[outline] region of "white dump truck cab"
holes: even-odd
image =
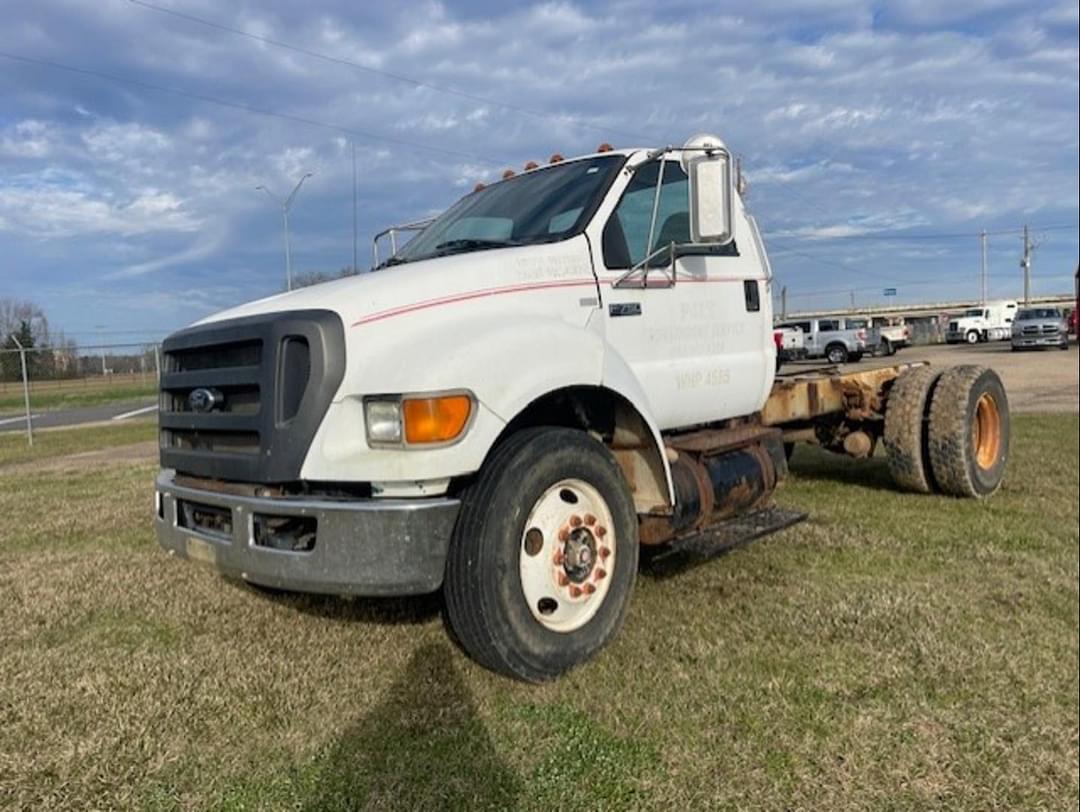
[[[398,228],[386,231],[392,251],[372,272],[271,297],[216,314],[169,337],[164,344],[156,530],[167,551],[261,586],[335,594],[398,595],[443,590],[454,633],[472,656],[493,669],[527,680],[548,679],[592,655],[619,629],[637,572],[639,544],[664,545],[764,507],[786,470],[784,420],[805,434],[824,415],[845,409],[855,422],[832,416],[820,443],[864,455],[881,436],[884,372],[857,395],[826,392],[788,401],[769,411],[775,366],[768,259],[756,224],[744,208],[732,157],[720,138],[702,135],[677,148],[611,150],[537,166],[477,188],[430,222],[409,225],[416,235],[400,246]]]

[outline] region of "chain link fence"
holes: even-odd
[[[23,421],[28,443],[33,446],[33,415],[38,410],[103,403],[114,400],[151,395],[157,390],[161,367],[160,344],[140,342],[92,345],[0,348],[0,429]]]

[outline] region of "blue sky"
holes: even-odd
[[[352,263],[351,138],[358,152],[360,265],[367,267],[371,234],[386,225],[436,212],[505,166],[592,151],[601,140],[621,146],[679,143],[700,130],[719,133],[742,158],[750,184],[749,203],[766,233],[778,283],[788,286],[791,307],[880,302],[883,287],[897,287],[900,301],[939,301],[977,294],[980,229],[990,230],[991,295],[1014,297],[1021,293],[1019,226],[1035,225],[1034,291],[1069,291],[1078,255],[1078,4],[1074,2],[795,0],[733,4],[692,1],[397,3],[152,0],[162,7],[347,62],[320,59],[123,0],[0,0],[0,53],[0,78],[0,297],[29,298],[45,308],[53,325],[90,344],[100,324],[109,337],[157,337],[217,309],[277,291],[283,282],[279,216],[257,184],[284,194],[305,170],[315,173],[298,197],[292,221],[295,269],[334,271]],[[286,115],[271,117],[213,103],[211,99]]]

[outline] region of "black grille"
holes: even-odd
[[[338,316],[322,310],[289,312],[224,321],[183,330],[164,342],[165,361],[160,394],[160,446],[162,466],[184,473],[226,480],[267,483],[295,481],[315,433],[344,374],[344,331]]]

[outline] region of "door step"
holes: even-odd
[[[643,545],[642,569],[648,575],[659,578],[670,577],[734,549],[802,522],[809,516],[804,512],[788,510],[773,506],[709,526],[698,534],[678,540],[654,551]]]

